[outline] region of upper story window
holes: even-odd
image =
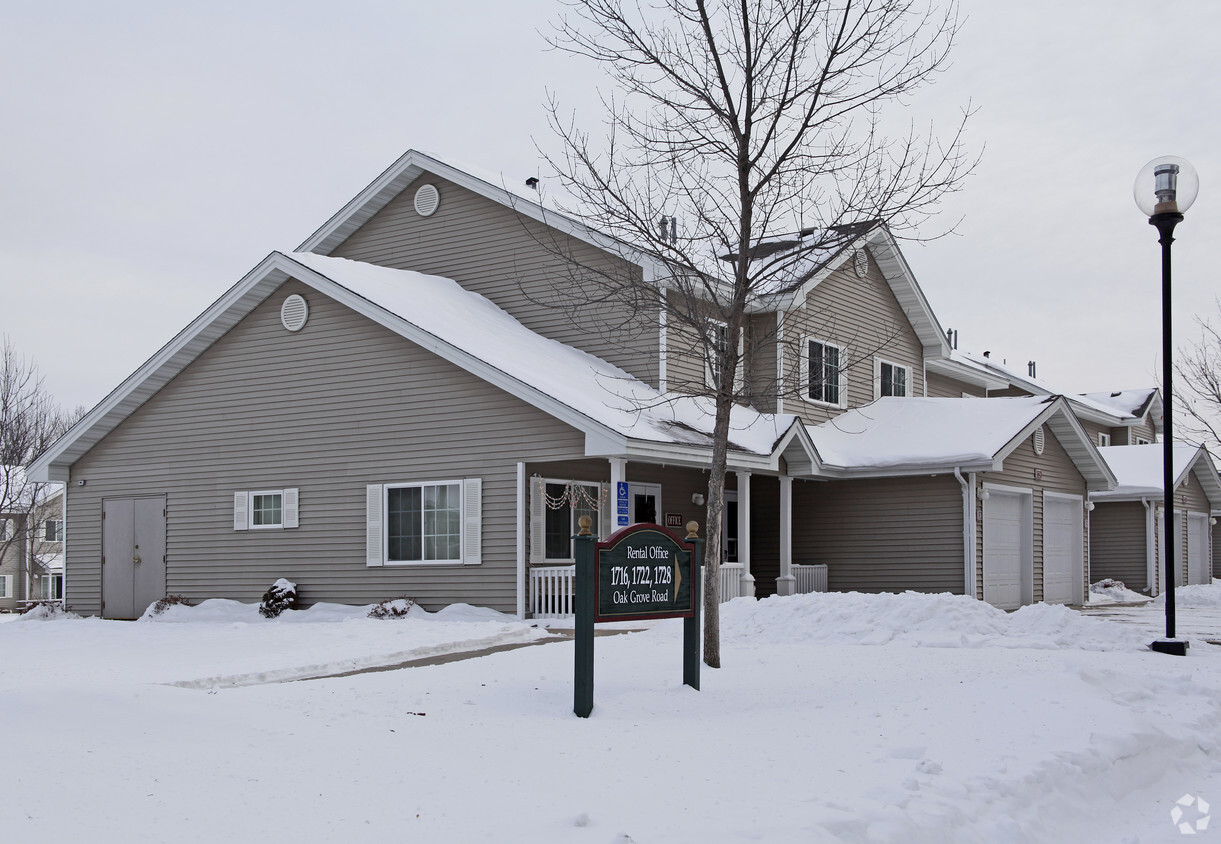
[[[730,343],[729,332],[727,324],[718,320],[709,320],[709,331],[708,356],[705,368],[706,385],[710,388],[715,390],[719,385],[722,365],[732,350]],[[734,390],[739,389],[742,383],[742,359],[743,345],[741,332],[739,332],[736,349],[740,365],[735,369]]]
[[[804,396],[807,400],[842,407],[846,406],[846,387],[842,365],[843,353],[842,347],[831,343],[814,339],[807,339],[805,349],[803,382]]]
[[[910,395],[910,367],[875,359],[875,382],[877,386],[876,397],[892,396],[903,397]]]
[[[1136,436],[1136,445],[1146,445],[1151,444],[1150,439],[1140,436]]]
[[[1109,433],[1099,432],[1098,435],[1098,447],[1109,447],[1111,444],[1111,437]]]
[[[44,523],[44,541],[53,542],[63,540],[63,524],[62,520],[48,519]]]

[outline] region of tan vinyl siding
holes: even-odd
[[[829,588],[836,591],[891,592],[906,591],[963,593],[963,537],[961,485],[951,476],[794,484],[794,563],[827,563]]]
[[[1090,580],[1094,582],[1107,578],[1121,581],[1130,589],[1142,592],[1148,585],[1146,530],[1146,507],[1140,502],[1099,502],[1090,514]]]
[[[775,312],[755,315],[750,318],[746,345],[747,355],[747,390],[754,406],[763,413],[777,413],[777,320]]]
[[[1033,496],[1033,531],[1032,540],[1034,593],[1033,598],[1035,602],[1043,601],[1043,491],[1049,491],[1081,496],[1084,502],[1087,492],[1085,480],[1049,427],[1044,426],[1045,440],[1044,452],[1041,456],[1035,453],[1031,437],[1026,437],[1004,461],[1003,471],[979,474],[979,481],[1032,490]],[[978,518],[977,586],[979,595],[983,595],[983,575],[984,563],[982,549],[983,522]],[[1083,540],[1082,554],[1085,574],[1090,571],[1088,544]]]
[[[1097,447],[1101,446],[1099,435],[1104,434],[1111,438],[1110,445],[1119,445],[1124,443],[1115,441],[1114,432],[1109,426],[1104,426],[1078,417],[1078,420],[1087,433],[1092,444]]]
[[[641,277],[641,268],[520,215],[509,208],[428,173],[384,207],[333,251],[333,255],[390,267],[445,276],[491,300],[535,332],[603,358],[648,383],[657,385],[660,335],[657,307],[653,304],[637,308],[622,302],[603,303],[583,314],[575,307],[582,299],[572,290],[573,263],[616,279]],[[418,186],[427,183],[435,185],[441,197],[437,212],[426,218],[417,214],[412,203]]]
[[[915,397],[924,395],[923,347],[898,301],[871,260],[867,279],[858,278],[849,266],[833,272],[807,295],[804,307],[785,315],[782,326],[785,367],[785,411],[801,415],[810,424],[821,423],[841,413],[841,409],[801,399],[806,392],[802,379],[801,355],[807,355],[807,338],[842,346],[847,388],[846,407],[851,408],[866,404],[876,399],[874,357],[907,367],[909,371],[907,394]]]
[[[927,375],[927,393],[929,397],[946,398],[959,398],[966,394],[977,397],[984,397],[986,392],[984,388],[962,382],[930,371]]]
[[[0,599],[0,610],[12,611],[17,609],[19,602],[26,599],[25,588],[25,568],[22,564],[27,554],[28,546],[26,541],[25,516],[20,514],[0,515],[0,522],[8,521],[6,539],[0,542],[0,577],[9,577],[10,590],[6,596]]]
[[[123,496],[165,495],[167,499],[167,590],[196,600],[215,596],[255,602],[278,576],[297,581],[305,604],[321,600],[359,604],[406,595],[431,608],[460,600],[515,611],[517,462],[581,455],[584,438],[574,430],[303,285],[290,280],[73,466],[68,505],[69,601],[78,612],[99,612],[102,499]],[[365,566],[365,484],[446,481],[482,477],[482,565],[472,566]],[[300,527],[295,530],[233,530],[234,491],[299,487]],[[279,307],[286,294],[303,294],[310,306],[309,323],[293,335],[280,326]]]
[[[1156,441],[1155,433],[1151,421],[1147,415],[1142,421],[1128,428],[1128,444],[1133,445],[1137,444],[1137,438],[1142,438],[1151,443]]]

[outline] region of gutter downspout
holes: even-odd
[[[969,481],[962,476],[959,466],[954,468],[954,475],[962,487],[963,503],[964,580],[964,594],[976,598],[976,566],[975,553],[976,549],[975,534],[975,473],[969,473]]]
[[[1146,561],[1147,583],[1146,590],[1150,595],[1155,597],[1159,592],[1157,585],[1157,550],[1156,533],[1157,527],[1156,523],[1155,504],[1146,497],[1142,497],[1141,502],[1146,512],[1145,524],[1146,528]]]

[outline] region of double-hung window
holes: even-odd
[[[842,365],[842,347],[830,343],[808,338],[806,345],[806,374],[805,395],[808,400],[843,407],[846,399]]]
[[[903,397],[909,396],[910,368],[905,366],[878,359],[875,359],[875,382],[877,386],[877,398],[890,396]]]
[[[62,525],[62,520],[52,519],[46,519],[44,523],[44,540],[49,542],[60,541],[63,539]]]
[[[1109,447],[1111,444],[1111,437],[1109,433],[1099,432],[1098,435],[1098,447]]]
[[[371,566],[413,564],[480,564],[481,479],[475,478],[455,481],[376,484],[367,486],[367,564]]]

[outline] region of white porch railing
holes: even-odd
[[[573,603],[575,595],[575,564],[564,566],[537,566],[529,568],[529,584],[530,612],[534,618],[553,618],[574,615]]]
[[[828,569],[826,564],[808,565],[793,564],[791,568],[796,581],[796,594],[803,594],[817,592],[828,592]]]
[[[552,618],[574,615],[573,602],[575,595],[575,565],[561,566],[534,566],[529,568],[529,609],[533,618]],[[719,574],[720,582],[720,597],[723,602],[742,596],[741,579],[743,568],[742,564],[721,563]],[[822,583],[825,592],[825,566],[821,566],[824,571]]]

